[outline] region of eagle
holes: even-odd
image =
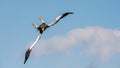
[[[54,25],[58,22],[61,21],[59,20],[70,14],[73,14],[73,12],[66,12],[64,13],[59,16],[51,23],[47,25],[43,19],[44,18],[40,17],[40,22],[43,24],[39,25],[39,26],[34,23],[31,24],[39,31],[39,34],[33,44],[29,47],[25,53],[25,57],[24,64],[25,64],[29,57],[32,50],[35,45],[39,40],[44,31],[48,28]]]

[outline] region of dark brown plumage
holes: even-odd
[[[30,54],[31,50],[30,47],[26,52],[25,54],[25,58],[24,63],[25,64]]]
[[[43,23],[37,28],[39,31],[41,35],[46,29],[47,28],[49,27],[47,24]]]

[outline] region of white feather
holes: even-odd
[[[58,16],[51,24],[48,24],[48,26],[52,26],[57,23],[60,19],[62,15]]]
[[[39,34],[34,42],[30,47],[30,51],[32,49],[39,40],[41,36],[41,34]]]

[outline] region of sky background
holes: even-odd
[[[49,0],[51,1],[45,0],[0,0],[0,53],[0,68],[120,68],[120,0],[67,0]],[[51,23],[55,18],[65,12],[74,12],[74,14],[69,15],[63,19],[58,22],[60,23],[58,23],[52,27],[46,30],[39,41],[36,46],[32,51],[30,56],[26,64],[22,63],[24,62],[24,56],[25,52],[29,46],[33,43],[36,38],[38,34],[37,30],[32,26],[32,22],[34,22],[39,25],[40,25],[39,18],[43,16],[43,18],[47,24]]]

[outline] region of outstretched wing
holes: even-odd
[[[67,12],[65,13],[64,13],[59,16],[50,24],[47,26],[53,26],[55,24],[61,19],[70,14],[73,14],[73,12]]]
[[[41,34],[39,34],[34,42],[30,47],[31,50],[39,40],[41,36]]]
[[[32,49],[39,40],[41,36],[41,34],[39,34],[35,41],[30,47],[30,49],[29,47],[25,54],[25,58],[24,63],[24,65],[29,57],[30,53]]]

